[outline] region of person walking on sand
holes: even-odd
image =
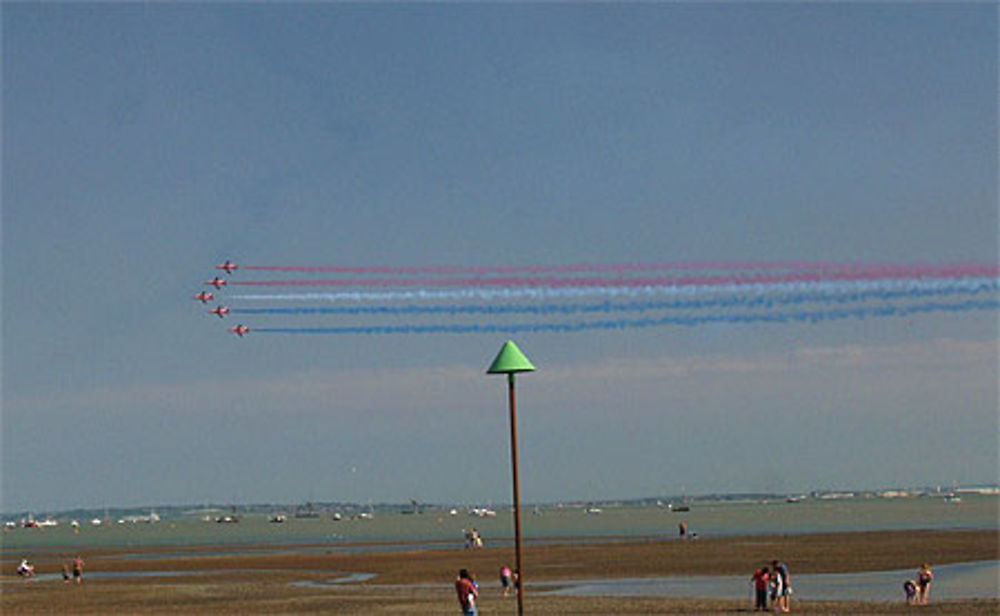
[[[789,575],[788,568],[786,564],[777,560],[772,560],[772,569],[777,585],[774,603],[774,610],[786,613],[790,612],[790,596],[792,592]]]
[[[935,577],[929,563],[923,563],[917,574],[917,595],[919,604],[926,605],[929,600],[929,594],[931,583]]]
[[[459,603],[462,610],[463,616],[477,616],[477,611],[478,589],[471,573],[466,569],[461,569],[456,580],[455,585]]]
[[[72,571],[74,580],[76,584],[82,584],[82,579],[84,564],[84,562],[80,555],[76,555],[72,562]]]
[[[502,593],[504,597],[509,597],[513,581],[512,577],[513,573],[511,569],[508,565],[504,565],[500,571],[500,580],[502,588]]]

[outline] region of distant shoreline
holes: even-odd
[[[1000,485],[976,484],[967,486],[925,486],[905,488],[846,489],[838,490],[814,490],[786,493],[761,492],[686,494],[579,500],[575,499],[522,503],[527,510],[536,507],[545,509],[568,508],[580,508],[590,506],[638,506],[660,504],[665,507],[683,502],[702,503],[778,502],[788,500],[892,499],[903,498],[944,498],[950,495],[965,496],[1000,496]],[[304,501],[295,503],[203,503],[144,505],[113,505],[94,507],[35,508],[0,512],[0,520],[17,521],[31,514],[39,518],[48,516],[58,519],[78,519],[82,522],[94,518],[112,518],[156,512],[165,519],[176,517],[230,512],[234,510],[244,513],[269,513],[277,511],[291,512],[308,507],[323,515],[337,511],[365,511],[373,507],[376,511],[407,512],[414,508],[414,503],[400,502],[360,503],[345,501]],[[471,506],[467,503],[429,502],[415,505],[429,512],[441,512],[456,508],[463,511]],[[505,509],[511,507],[510,503],[497,503],[496,507]]]

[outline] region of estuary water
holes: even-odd
[[[596,542],[608,537],[651,536],[677,536],[679,522],[686,521],[690,532],[703,536],[719,536],[914,529],[993,529],[1000,525],[1000,497],[969,495],[956,503],[933,497],[856,499],[750,502],[692,502],[689,511],[679,512],[658,505],[632,506],[602,505],[599,514],[582,506],[549,506],[524,510],[523,531],[528,542],[573,537]],[[510,544],[513,531],[511,509],[497,506],[495,517],[478,517],[461,508],[453,516],[449,510],[432,509],[418,515],[376,511],[371,519],[334,519],[326,513],[316,518],[289,518],[283,523],[270,523],[264,514],[241,515],[239,523],[206,522],[196,515],[165,519],[156,523],[107,523],[94,527],[85,519],[76,533],[67,520],[56,527],[6,530],[0,539],[4,551],[88,548],[123,548],[221,546],[244,546],[274,547],[310,544],[347,551],[400,549],[418,544],[427,547],[454,547],[462,545],[465,529],[477,528],[488,546]]]

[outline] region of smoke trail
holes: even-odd
[[[694,326],[715,323],[746,324],[759,323],[815,323],[848,319],[864,319],[872,317],[904,317],[912,315],[939,312],[949,312],[956,313],[977,310],[1000,310],[1000,300],[969,300],[957,303],[928,302],[921,304],[902,306],[895,305],[867,306],[843,309],[781,312],[725,313],[661,317],[640,319],[624,319],[572,322],[551,322],[508,324],[487,323],[483,324],[454,324],[355,326],[315,328],[253,328],[254,333],[275,333],[309,335],[383,334],[474,333],[496,333],[511,334],[529,332],[536,333],[545,332],[566,333],[597,330],[624,330],[628,329],[669,326]]]
[[[450,265],[428,266],[298,266],[276,265],[240,265],[241,270],[306,273],[334,273],[358,275],[370,274],[408,276],[413,275],[464,275],[485,276],[501,274],[507,275],[514,274],[609,272],[620,273],[650,271],[685,271],[710,270],[733,271],[773,270],[830,272],[839,271],[860,271],[910,268],[915,266],[881,263],[820,262],[796,261],[734,261],[709,260],[701,261],[646,262],[628,263],[585,263],[558,265],[492,266],[458,266]]]
[[[578,287],[624,287],[767,284],[777,283],[918,278],[956,278],[978,276],[996,277],[1000,272],[1000,267],[992,265],[933,266],[885,266],[854,271],[818,272],[797,272],[786,274],[761,274],[743,275],[737,274],[665,277],[661,276],[628,278],[539,276],[541,277],[503,276],[484,278],[382,278],[315,280],[279,280],[229,281],[230,285],[257,286],[319,286],[352,287],[543,287],[555,288]]]
[[[329,307],[232,308],[232,314],[263,315],[411,315],[418,314],[441,315],[492,315],[509,314],[558,315],[675,310],[701,310],[715,308],[743,307],[769,309],[778,306],[814,303],[843,304],[876,300],[885,301],[995,292],[999,289],[997,282],[988,283],[966,288],[956,286],[937,288],[894,290],[879,289],[838,294],[817,292],[774,296],[758,295],[740,295],[700,299],[661,301],[637,301],[625,303],[604,302],[585,304],[564,303],[546,304],[513,304],[377,305]]]
[[[869,293],[928,290],[940,290],[946,292],[975,292],[998,289],[998,281],[995,277],[939,280],[906,279],[869,281],[799,282],[727,285],[694,285],[682,287],[667,285],[654,285],[635,287],[571,287],[555,289],[547,288],[469,289],[438,290],[418,289],[407,291],[345,291],[328,293],[250,294],[237,294],[230,297],[234,300],[259,301],[387,302],[404,301],[478,300],[482,301],[531,299],[535,300],[581,298],[597,296],[611,297],[688,296],[722,294],[740,294],[757,295],[781,293],[794,294],[822,293],[833,294]]]

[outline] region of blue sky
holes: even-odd
[[[505,338],[493,335],[285,337],[233,338],[191,298],[220,260],[299,265],[508,265],[720,259],[935,263],[997,260],[997,8],[988,4],[254,4],[3,4],[3,319],[2,510],[87,506],[316,500],[502,502],[510,498],[504,382],[482,374]],[[992,482],[997,480],[997,319],[991,312],[819,324],[729,325],[573,334],[531,333],[516,338],[540,371],[519,380],[523,499],[544,501],[630,497],[657,494]]]

